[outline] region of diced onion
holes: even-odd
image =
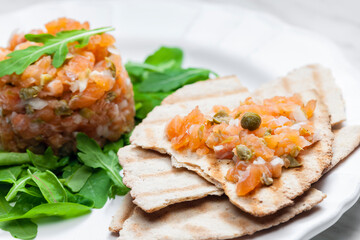
[[[290,129],[297,130],[298,130],[302,127],[301,126],[305,124],[305,122],[301,122],[297,123],[291,126]]]
[[[117,48],[113,47],[108,47],[108,51],[113,54],[118,55],[120,55],[120,52]]]
[[[274,166],[281,164],[283,167],[284,163],[283,159],[282,159],[278,157],[274,158],[271,162],[271,165]]]
[[[82,92],[86,89],[88,82],[88,78],[84,78],[77,80],[73,82],[71,82],[70,90],[73,92],[80,91],[78,92]]]
[[[274,121],[276,125],[281,126],[282,126],[286,123],[290,121],[287,117],[281,116],[272,120],[273,121]]]
[[[223,145],[220,145],[212,147],[214,148],[214,151],[220,151],[224,149],[224,146]]]
[[[40,110],[42,109],[48,105],[47,101],[43,100],[39,98],[31,98],[33,99],[29,99],[27,102],[32,108],[36,110]]]
[[[257,157],[255,161],[254,160],[253,164],[261,165],[266,163],[264,159],[261,157]]]
[[[293,114],[294,119],[299,122],[306,121],[307,121],[307,119],[303,111],[301,109],[299,105],[298,107],[294,109]]]
[[[108,76],[112,77],[112,74],[110,70],[105,70],[100,72],[96,70],[95,70],[91,72],[89,76],[91,77],[89,78],[96,76]]]
[[[229,126],[239,127],[240,123],[240,120],[238,119],[231,119],[229,123]]]

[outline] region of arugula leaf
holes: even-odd
[[[48,170],[44,172],[39,172],[31,173],[29,169],[27,173],[31,176],[32,180],[36,183],[47,202],[52,203],[65,202],[67,201],[67,197],[66,192],[63,186],[58,179],[55,174]]]
[[[146,71],[161,72],[163,71],[163,69],[153,65],[145,63],[137,63],[129,61],[125,65],[125,67],[127,71],[131,76],[136,78],[139,81],[141,81],[142,74]],[[134,78],[131,79],[134,80]],[[136,82],[138,81],[133,81]]]
[[[132,133],[132,132],[128,133],[123,134],[122,138],[124,141],[124,146],[130,145],[131,144],[130,141],[130,137]]]
[[[141,103],[141,107],[136,111],[136,117],[140,119],[144,119],[150,111],[152,111],[154,107],[155,107],[161,104],[162,100],[170,94],[171,93],[164,93],[160,92],[156,93],[145,93],[139,92],[134,86],[134,98],[137,103]]]
[[[68,164],[68,165],[63,168],[62,170],[63,174],[62,172],[62,178],[65,179],[69,177],[82,166],[84,165],[82,164],[76,159],[72,159]]]
[[[109,198],[115,198],[116,195],[122,196],[127,194],[130,190],[129,188],[123,188],[119,187],[116,185],[112,185],[109,190],[108,193]]]
[[[177,68],[181,68],[182,63],[183,59],[183,51],[179,48],[174,48],[162,46],[155,53],[151,55],[146,58],[145,63],[148,64],[155,66],[163,70]]]
[[[79,168],[70,176],[65,180],[64,185],[65,185],[70,188],[73,192],[79,192],[82,187],[84,186],[88,179],[92,174],[92,169],[84,165]]]
[[[0,166],[1,166],[20,165],[28,163],[31,163],[30,158],[29,160],[28,154],[24,153],[6,152],[0,152]],[[0,65],[1,67],[1,63],[0,61]]]
[[[11,235],[15,238],[23,239],[24,240],[33,239],[36,237],[37,233],[37,228],[38,228],[37,224],[32,221],[29,219],[17,219],[19,220],[15,220],[3,222],[0,223],[0,228],[6,231],[10,232]]]
[[[100,169],[100,170],[95,173],[92,175],[90,177],[87,181],[84,186],[80,191],[79,194],[94,201],[94,208],[102,208],[105,204],[108,198],[108,194],[111,184],[111,180],[107,174],[105,170]]]
[[[10,233],[14,238],[27,239],[32,239],[36,237],[37,233],[37,224],[33,223],[30,219],[20,219],[18,220],[14,220],[0,223],[0,227],[2,230],[10,232]],[[0,215],[5,215],[9,214],[12,208],[9,204],[5,199],[4,196],[0,196]]]
[[[42,204],[46,203],[46,201],[44,198],[40,198],[29,195],[24,193],[20,193],[18,196],[17,201],[16,201],[14,206],[9,214],[14,215],[22,215],[24,214],[33,208]],[[2,215],[0,215],[0,218],[5,217]]]
[[[5,198],[8,201],[12,201],[10,200],[14,199],[18,192],[23,190],[28,182],[31,181],[31,176],[27,175],[17,180],[13,185],[7,194]]]
[[[29,150],[27,150],[28,155],[30,159],[34,166],[38,168],[41,171],[49,170],[53,170],[57,168],[58,166],[58,161],[59,157],[55,156],[52,150],[49,146],[44,153],[43,155],[37,155],[33,153]]]
[[[143,75],[146,71],[155,72],[163,72],[169,69],[176,69],[180,68],[182,63],[183,57],[183,53],[181,49],[177,48],[163,47],[159,49],[153,54],[147,57],[144,63],[128,62],[125,65],[125,67],[130,76],[134,83],[143,81]]]
[[[114,142],[110,142],[105,145],[103,149],[104,152],[107,153],[110,151],[114,151],[116,153],[120,148],[124,146],[124,140],[125,139],[121,138],[119,140]]]
[[[13,220],[18,219],[36,218],[48,216],[55,216],[65,218],[70,218],[80,216],[91,212],[91,208],[87,207],[87,206],[75,203],[67,202],[63,202],[59,203],[47,203],[36,206],[32,208],[28,211],[20,215],[18,212],[10,212],[9,214],[0,216],[0,222]]]
[[[13,166],[15,167],[11,167],[1,168],[0,171],[0,182],[15,183],[17,179],[21,173],[23,169],[23,167],[21,166]]]
[[[101,149],[99,145],[94,140],[90,138],[86,135],[82,133],[78,133],[76,137],[77,143],[77,147],[79,151],[78,156],[85,165],[94,168],[99,168],[104,169],[114,184],[123,189],[127,189],[127,187],[123,184],[122,179],[119,173],[121,169],[116,154],[112,151],[107,152],[109,153],[104,153]]]
[[[91,208],[93,208],[95,203],[94,202],[92,199],[86,197],[79,194],[74,194],[70,192],[70,191],[66,189],[67,196],[68,200],[68,202],[76,203],[87,206]]]
[[[150,72],[143,82],[139,86],[139,90],[142,92],[166,92],[170,91],[175,90],[187,84],[193,83],[197,81],[202,80],[208,79],[209,75],[212,71],[205,69],[200,69],[190,68],[188,69],[180,69],[162,73],[158,73]]]
[[[104,27],[100,28],[91,30],[79,30],[63,31],[58,33],[54,36],[50,34],[40,34],[36,35],[32,34],[26,34],[25,37],[28,40],[34,42],[43,43],[43,46],[31,46],[25,49],[21,50],[16,50],[7,55],[9,58],[0,62],[0,77],[13,74],[13,73],[20,74],[31,64],[38,60],[43,54],[49,55],[53,55],[53,60],[52,64],[55,68],[59,68],[65,60],[68,52],[68,48],[67,44],[72,42],[76,42],[80,43],[75,47],[83,47],[88,44],[89,40],[91,36],[114,30],[114,28],[110,27]]]
[[[10,205],[5,199],[3,195],[0,195],[0,216],[3,215],[8,214],[12,208]]]
[[[43,196],[39,188],[34,186],[25,187],[27,186],[23,187],[25,188],[21,188],[20,187],[19,192],[23,192],[31,196],[37,197],[39,198],[43,198]]]

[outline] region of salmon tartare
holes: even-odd
[[[52,64],[53,57],[45,54],[34,63],[27,67],[23,73],[1,76],[0,81],[0,141],[2,149],[9,151],[22,152],[28,149],[36,153],[42,153],[47,147],[51,147],[57,155],[66,155],[76,149],[75,136],[77,132],[82,132],[94,139],[102,146],[106,141],[115,141],[124,133],[130,131],[133,127],[135,114],[132,85],[119,55],[114,47],[115,40],[112,35],[104,33],[91,36],[87,45],[83,47],[76,47],[77,42],[69,43],[65,62],[61,67],[55,68]],[[67,18],[60,18],[45,24],[45,30],[32,30],[31,34],[41,34],[45,33],[54,35],[62,31],[90,29],[88,21],[83,23]],[[34,46],[41,46],[42,43],[27,41],[24,34],[14,34],[10,40],[8,48],[0,48],[0,61],[8,59],[11,52]]]

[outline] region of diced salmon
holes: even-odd
[[[175,150],[183,150],[188,149],[200,155],[213,153],[217,159],[234,159],[236,167],[230,168],[226,176],[226,180],[236,183],[237,193],[240,196],[246,195],[257,187],[261,185],[265,177],[267,184],[271,184],[270,178],[277,178],[281,176],[283,164],[280,164],[278,158],[284,155],[289,154],[296,157],[299,152],[313,143],[314,130],[313,123],[308,120],[312,116],[316,106],[316,100],[310,100],[306,105],[301,101],[300,96],[296,94],[290,97],[277,96],[269,99],[265,99],[262,104],[255,102],[252,98],[248,98],[241,103],[239,107],[232,110],[224,106],[213,106],[213,113],[221,112],[222,117],[213,121],[213,116],[205,116],[197,107],[185,117],[177,116],[170,121],[166,129],[167,136]],[[257,129],[250,131],[241,127],[240,121],[246,112],[257,113],[261,118],[261,124]],[[234,155],[238,144],[245,145],[250,152],[249,159],[239,159],[238,155]],[[277,158],[274,165],[272,161]]]

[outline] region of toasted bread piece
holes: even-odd
[[[242,85],[239,79],[235,76],[228,76],[219,78],[211,79],[204,81],[197,82],[193,84],[187,85],[179,89],[175,92],[163,100],[162,104],[172,104],[187,101],[197,100],[201,99],[217,97],[236,94],[240,92],[247,92],[247,88]]]
[[[132,215],[134,208],[135,210],[136,205],[133,204],[132,199],[129,193],[125,195],[123,201],[120,206],[118,210],[114,216],[113,215],[112,220],[109,227],[109,230],[114,233],[118,233],[123,227],[124,222]]]
[[[269,97],[275,95],[288,95],[297,92],[302,92],[311,89],[316,89],[325,105],[328,107],[331,118],[331,125],[333,126],[345,120],[346,119],[345,110],[345,105],[340,88],[336,85],[335,80],[330,70],[320,65],[307,65],[309,66],[302,67],[291,72],[286,76],[265,84],[255,91],[255,96],[260,95],[263,97]]]
[[[189,239],[226,239],[250,235],[258,231],[278,225],[287,221],[297,215],[312,208],[327,196],[321,192],[312,188],[302,196],[295,200],[295,205],[283,209],[273,215],[261,218],[258,218],[245,213],[231,204],[226,196],[220,197],[210,196],[199,200],[177,204],[168,207],[159,211],[149,214],[136,207],[132,215],[126,220],[120,233],[119,240],[136,239],[180,239],[184,240]]]
[[[207,181],[200,177],[195,173],[183,168],[174,168],[171,164],[170,156],[161,154],[155,151],[145,150],[135,146],[129,145],[119,150],[118,155],[120,163],[124,170],[124,176],[123,181],[125,185],[131,188],[130,194],[134,199],[135,204],[147,212],[152,212],[160,209],[172,204],[185,201],[189,201],[202,198],[208,195],[222,195],[223,191]]]
[[[360,126],[358,125],[354,125],[350,126],[346,126],[339,129],[334,130],[335,138],[334,137],[333,148],[333,155],[332,160],[330,166],[324,171],[326,172],[330,171],[333,167],[335,167],[338,163],[344,159],[350,154],[359,146],[360,142]]]

